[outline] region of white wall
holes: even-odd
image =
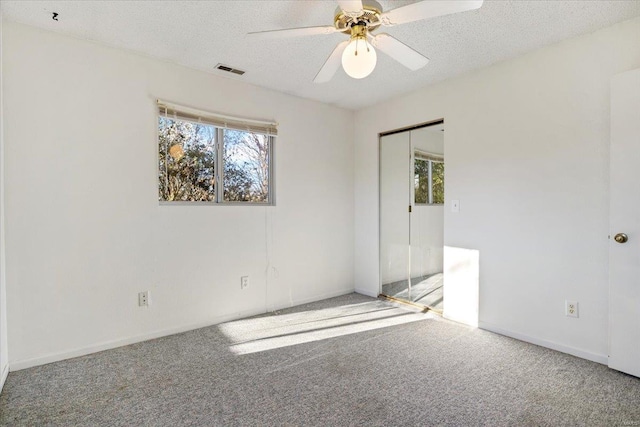
[[[3,132],[4,126],[3,94],[2,83],[3,77],[0,71],[0,391],[1,391],[7,376],[9,367],[8,363],[7,322],[6,288],[5,271],[5,243],[4,212],[4,144]],[[2,69],[3,57],[3,18],[1,10],[0,12],[0,70]]]
[[[432,154],[443,156],[445,154],[443,124],[436,124],[409,131],[413,149]]]
[[[368,294],[376,294],[378,285],[378,162],[376,146],[380,132],[444,117],[446,132],[446,192],[448,200],[460,199],[460,214],[451,213],[448,205],[445,211],[445,243],[447,247],[470,251],[469,266],[479,258],[479,319],[482,326],[606,363],[607,345],[607,285],[609,85],[611,76],[640,66],[640,17],[590,34],[571,39],[439,84],[358,112],[356,116],[355,194],[356,236],[356,290]],[[564,317],[564,299],[578,300],[580,304],[580,319]]]
[[[116,345],[353,291],[354,206],[353,197],[353,112],[305,100],[103,46],[11,23],[4,23],[4,68],[6,180],[7,267],[10,365],[16,369]],[[277,207],[159,205],[157,197],[157,140],[156,97],[224,114],[276,120],[280,123],[275,155]],[[148,308],[137,307],[137,292],[150,289],[152,305]],[[241,292],[240,276],[250,275],[250,286]]]

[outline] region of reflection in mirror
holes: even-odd
[[[411,176],[410,141],[410,136],[409,132],[405,132],[381,137],[380,142],[380,254],[382,288],[382,294],[401,297],[409,294],[410,250],[410,228],[409,207],[411,203],[411,188],[409,181]]]
[[[380,142],[380,235],[381,291],[384,295],[421,304],[439,311],[443,311],[443,256],[444,234],[444,186],[445,172],[443,123],[381,137]]]

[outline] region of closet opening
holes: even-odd
[[[380,295],[390,298],[420,305],[441,313],[444,305],[443,294],[443,271],[445,180],[444,120],[428,123],[381,134],[379,171],[380,181]]]

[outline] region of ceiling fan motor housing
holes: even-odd
[[[334,20],[334,24],[337,30],[345,33],[346,34],[352,35],[352,27],[357,26],[363,26],[370,32],[382,24],[382,20],[380,16],[382,13],[382,7],[375,1],[365,1],[363,4],[363,9],[359,16],[354,17],[347,14],[338,7],[336,10],[336,15]]]

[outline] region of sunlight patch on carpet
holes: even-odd
[[[280,315],[277,311],[270,315],[225,323],[218,326],[220,330],[230,341],[229,351],[239,355],[259,352],[373,330],[422,320],[439,318],[435,315],[411,309],[381,301],[368,302]]]

